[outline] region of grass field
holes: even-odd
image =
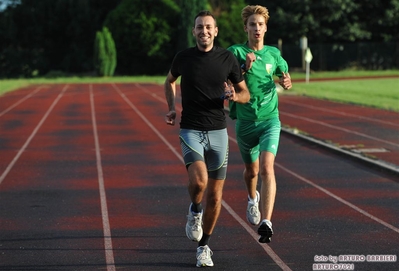
[[[373,79],[351,80],[323,81],[318,81],[306,83],[294,83],[293,86],[292,93],[330,100],[334,101],[350,103],[391,110],[399,112],[399,77],[397,78],[387,78]],[[287,93],[291,93],[290,89]]]
[[[305,95],[313,97],[374,107],[397,111],[399,112],[399,70],[381,71],[351,71],[331,72],[314,72],[310,74],[310,83],[300,82],[295,82],[293,88],[285,93],[293,94]],[[76,83],[109,83],[113,82],[122,83],[130,83],[137,82],[162,84],[165,80],[165,76],[134,76],[130,77],[112,77],[108,78],[88,77],[74,77],[50,79],[43,78],[27,79],[18,79],[0,80],[0,95],[6,92],[12,91],[25,86],[41,84],[67,83],[71,84]],[[320,81],[312,81],[312,79],[327,78],[360,77],[373,77],[380,76],[380,78],[364,79]],[[292,80],[299,79],[305,79],[305,73],[291,73]],[[396,76],[396,78],[385,78],[385,76]]]

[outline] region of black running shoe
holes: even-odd
[[[259,227],[258,230],[258,234],[260,235],[259,242],[262,243],[269,243],[271,242],[271,238],[273,234],[273,230],[272,227],[271,222],[267,223],[268,222],[263,221]]]

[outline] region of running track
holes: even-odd
[[[195,244],[187,239],[184,232],[185,218],[189,202],[186,186],[187,179],[178,144],[178,127],[167,126],[163,119],[167,110],[161,86],[149,84],[81,84],[77,85],[45,85],[26,88],[0,96],[0,270],[195,270]],[[215,270],[312,270],[313,264],[332,263],[323,257],[352,255],[359,256],[384,255],[395,262],[345,261],[357,270],[398,270],[399,224],[399,184],[397,175],[375,168],[352,157],[330,150],[312,141],[308,141],[283,132],[275,168],[278,181],[278,191],[273,221],[275,235],[270,245],[257,243],[256,229],[245,221],[246,195],[242,177],[242,167],[234,135],[234,122],[229,121],[230,145],[229,170],[224,192],[223,209],[210,245],[214,253]],[[299,106],[287,106],[281,96],[282,123],[294,128],[287,118],[294,114],[287,109]],[[300,131],[308,129],[302,124]]]

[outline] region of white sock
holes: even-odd
[[[253,199],[248,195],[248,197],[249,201],[254,202],[252,203],[258,202],[258,198],[256,193],[255,195],[257,196]]]
[[[263,219],[261,223],[265,223],[270,227],[272,227],[272,222],[270,220],[264,219]]]

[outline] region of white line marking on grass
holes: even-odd
[[[36,134],[55,106],[61,98],[69,86],[67,84],[58,95],[49,108],[37,125],[22,147],[18,152],[14,158],[7,167],[0,177],[0,185],[6,176],[20,157]]]
[[[35,90],[24,97],[17,102],[12,105],[6,109],[4,111],[0,112],[0,117],[2,116],[18,105],[22,103],[22,102],[26,100],[35,94],[43,88],[43,86],[41,86],[35,89]]]
[[[103,227],[104,242],[107,271],[115,271],[115,264],[113,252],[111,232],[110,228],[108,212],[106,196],[101,159],[100,147],[99,142],[96,121],[95,107],[94,102],[93,91],[93,87],[94,86],[90,85],[90,97],[91,111],[93,131],[94,140],[95,142],[96,160],[98,176],[99,189],[101,205],[101,208]]]
[[[222,204],[225,209],[237,220],[239,224],[243,226],[244,228],[256,241],[280,268],[285,271],[292,271],[280,258],[271,248],[271,247],[266,244],[262,244],[258,242],[258,235],[254,232],[252,228],[248,226],[230,206],[222,199]],[[163,136],[150,122],[133,104],[119,88],[114,84],[112,84],[115,89],[127,103],[141,118],[158,136],[172,151],[179,159],[183,163],[185,163],[180,153],[177,152],[174,148]],[[153,95],[154,94],[149,93],[149,94],[158,99],[159,98]],[[167,101],[163,100],[164,104]]]

